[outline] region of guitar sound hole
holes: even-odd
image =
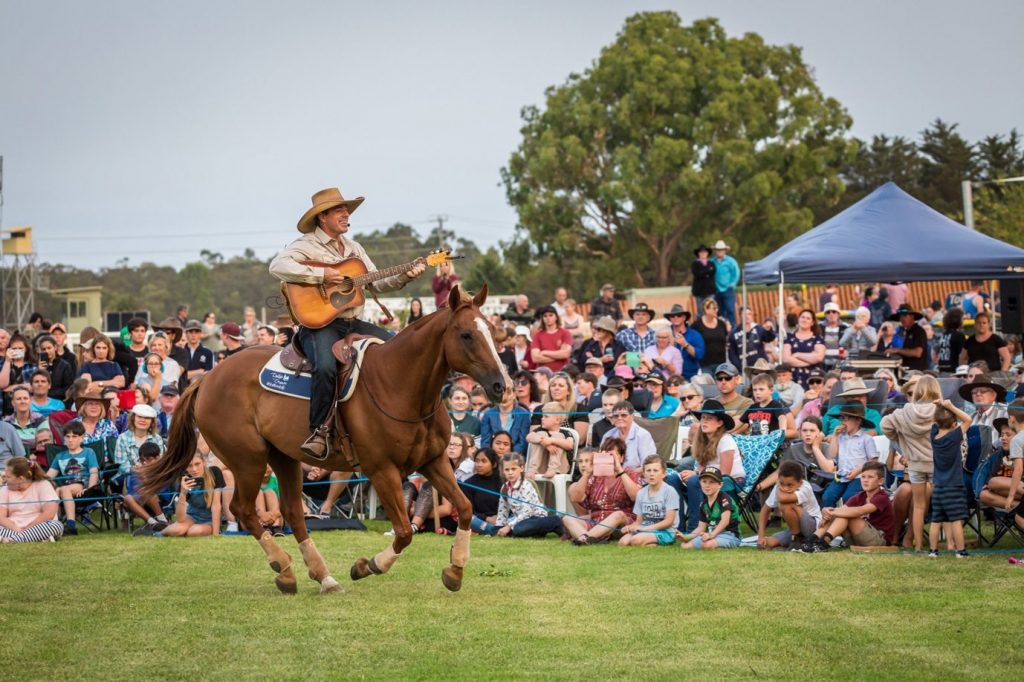
[[[351,294],[354,288],[354,284],[351,278],[345,277],[340,284],[337,285],[337,288],[342,294],[347,295]]]

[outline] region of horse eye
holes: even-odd
[[[471,332],[465,331],[460,334],[461,339],[464,341],[468,342],[472,341],[473,337],[473,333]]]

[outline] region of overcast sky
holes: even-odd
[[[675,9],[685,21],[716,15],[732,36],[753,30],[772,43],[801,45],[823,91],[848,107],[857,137],[881,133],[913,137],[937,116],[956,123],[969,140],[1024,127],[1024,2],[752,2],[620,2],[616,1],[394,2],[177,0],[173,2],[0,0],[0,153],[4,158],[2,226],[33,225],[40,260],[96,267],[111,265],[119,258],[182,265],[204,248],[235,256],[247,247],[268,258],[296,235],[295,224],[317,189],[339,185],[345,194],[368,197],[352,220],[355,234],[405,221],[425,233],[438,213],[449,216],[448,227],[486,248],[511,235],[516,219],[499,184],[499,171],[519,141],[520,107],[543,103],[543,89],[585,69],[621,28],[626,17],[642,9]]]

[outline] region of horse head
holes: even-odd
[[[511,381],[504,366],[499,357],[493,338],[493,327],[480,311],[480,306],[487,300],[487,285],[471,298],[463,293],[460,285],[456,285],[449,293],[448,304],[450,314],[443,341],[443,352],[450,368],[473,377],[483,388],[491,400],[496,403],[511,386]]]

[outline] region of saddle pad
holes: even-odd
[[[266,391],[301,399],[309,400],[312,392],[312,374],[303,372],[299,373],[286,369],[280,362],[280,351],[271,357],[261,370],[259,376],[260,386]],[[373,343],[383,343],[381,339],[370,338],[357,341],[353,346],[356,353],[351,374],[347,379],[342,389],[339,401],[344,402],[351,397],[357,383],[365,350]]]

